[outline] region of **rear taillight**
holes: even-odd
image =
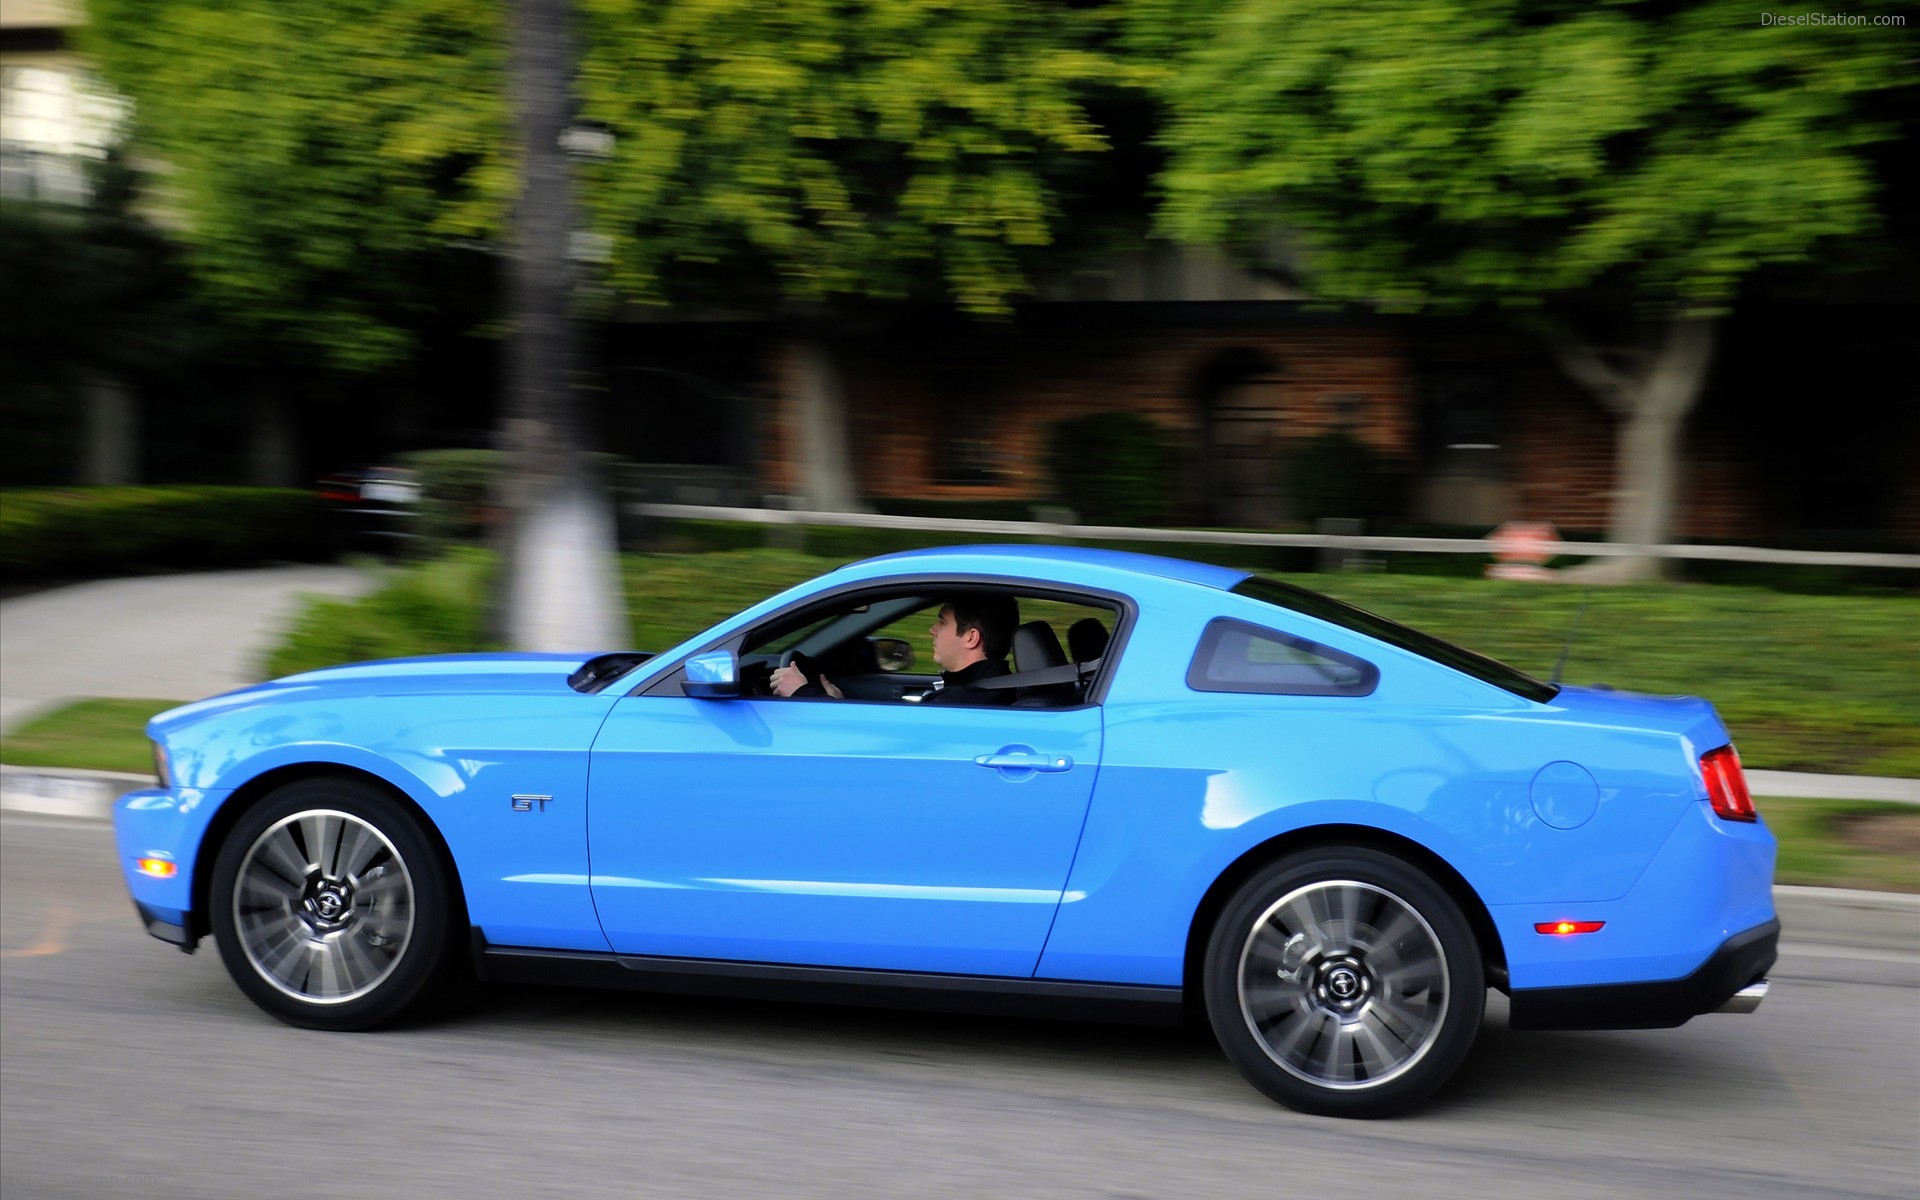
[[[1737,754],[1730,745],[1709,752],[1701,757],[1700,763],[1713,811],[1721,818],[1729,821],[1752,822],[1757,821],[1757,813],[1752,801]]]

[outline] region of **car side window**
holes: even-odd
[[[1197,691],[1282,695],[1354,697],[1372,694],[1378,683],[1379,671],[1372,663],[1319,643],[1229,618],[1216,618],[1205,628],[1187,674],[1187,686]]]

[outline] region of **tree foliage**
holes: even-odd
[[[515,186],[506,125],[499,7],[481,0],[91,0],[84,42],[115,86],[135,101],[137,140],[166,165],[160,202],[175,212],[199,277],[217,305],[271,344],[348,368],[381,366],[404,354],[435,289],[440,257],[470,240],[498,237]]]
[[[1317,293],[1399,306],[1635,301],[1669,311],[1713,311],[1729,304],[1756,269],[1805,260],[1824,244],[1875,228],[1874,181],[1864,148],[1892,132],[1860,116],[1862,99],[1898,85],[1911,40],[1897,28],[1765,28],[1755,8],[1728,0],[1436,0],[1416,6],[1375,0],[1333,5],[1304,0],[1239,0],[1201,10],[1180,0],[1145,0],[1135,36],[1183,47],[1183,65],[1169,74],[1165,224],[1179,236],[1257,251],[1284,226]]]
[[[799,0],[769,5],[737,0],[583,0],[582,118],[615,134],[612,156],[582,173],[586,201],[612,248],[604,277],[617,297],[650,301],[923,296],[954,299],[976,311],[1000,311],[1062,240],[1075,196],[1096,190],[1089,173],[1106,141],[1086,102],[1145,76],[1106,51],[1112,19],[1063,0]],[[446,274],[440,260],[460,248],[499,244],[518,186],[507,112],[503,8],[478,0],[92,0],[85,42],[115,86],[134,99],[139,142],[166,165],[164,201],[176,211],[198,272],[220,302],[269,338],[346,367],[379,367],[404,354]]]
[[[613,237],[611,280],[623,294],[652,299],[712,291],[714,263],[746,268],[727,279],[736,300],[743,285],[798,298],[945,296],[974,311],[1001,311],[1026,286],[1030,266],[1059,241],[1076,189],[1091,190],[1088,163],[1108,144],[1087,106],[1089,97],[1148,77],[1102,49],[1112,23],[1104,12],[1030,0],[797,0],[771,5],[744,0],[583,0],[593,30],[583,71],[584,113],[615,133],[615,149],[589,192],[601,229]]]

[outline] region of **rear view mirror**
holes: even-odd
[[[687,660],[682,683],[683,693],[689,697],[711,699],[733,698],[740,695],[738,663],[736,656],[730,649],[697,655]]]
[[[887,638],[871,638],[870,641],[878,668],[881,672],[896,673],[910,671],[914,665],[915,657],[911,643],[903,639]]]

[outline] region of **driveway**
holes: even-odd
[[[377,574],[358,568],[333,565],[295,565],[260,569],[94,581],[0,601],[0,732],[7,732],[38,713],[85,696],[192,700],[263,679],[260,660],[297,612],[302,595],[356,596],[377,586]]]

